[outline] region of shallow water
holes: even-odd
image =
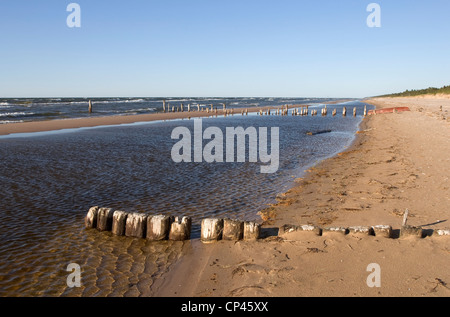
[[[257,212],[274,201],[276,194],[291,188],[294,178],[302,176],[304,170],[317,162],[333,155],[350,145],[362,117],[311,117],[247,116],[234,116],[202,119],[203,127],[216,126],[225,132],[226,127],[280,127],[280,168],[276,174],[260,174],[260,163],[174,163],[171,158],[171,148],[178,140],[171,140],[171,132],[175,127],[186,126],[193,132],[193,119],[81,130],[69,133],[54,133],[22,138],[0,137],[0,181],[2,185],[0,195],[0,220],[2,224],[0,254],[0,296],[143,296],[152,295],[154,283],[182,253],[183,242],[168,242],[152,243],[144,240],[119,237],[83,228],[83,220],[89,208],[96,205],[130,211],[193,217],[193,238],[198,238],[201,219],[205,217],[227,217],[258,221]],[[78,288],[67,288],[67,265],[71,263],[80,264],[82,272],[82,286]],[[333,132],[309,137],[308,131],[331,130]],[[361,114],[363,103],[349,103],[347,107],[358,106]],[[328,107],[341,109],[342,105]]]

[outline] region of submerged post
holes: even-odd
[[[114,235],[121,236],[125,236],[126,222],[128,215],[128,213],[121,211],[118,210],[113,213],[113,217],[112,232]]]
[[[346,107],[343,107],[343,117],[346,117],[347,111]]]
[[[166,110],[166,102],[167,101],[163,100],[163,111],[165,114]]]
[[[89,113],[92,113],[92,109],[93,111],[92,107],[92,103],[90,99],[89,101],[89,108],[88,109]]]

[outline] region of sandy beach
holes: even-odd
[[[427,236],[437,229],[449,228],[450,182],[450,156],[450,127],[449,122],[450,98],[431,98],[378,98],[365,101],[380,108],[396,106],[409,106],[410,112],[369,116],[364,120],[356,140],[350,149],[309,169],[306,178],[296,180],[298,185],[285,194],[277,205],[271,206],[261,213],[264,223],[265,238],[256,242],[220,242],[206,245],[196,240],[185,243],[182,258],[171,271],[158,280],[156,296],[285,296],[289,297],[318,296],[450,296],[450,237],[398,238],[405,209],[409,210],[408,225],[421,227]],[[286,224],[327,226],[360,226],[391,225],[394,230],[394,239],[372,236],[330,235],[301,237],[294,235],[282,239],[276,236],[279,227]],[[381,288],[367,286],[368,267],[373,262],[381,267]]]

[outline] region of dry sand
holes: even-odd
[[[203,244],[197,240],[187,242],[184,248],[184,255],[171,272],[158,282],[158,296],[335,296],[450,296],[450,237],[438,237],[390,239],[371,236],[361,237],[337,235],[300,237],[293,235],[284,240],[276,237],[277,228],[285,224],[310,224],[322,226],[391,225],[397,235],[402,223],[403,213],[407,207],[410,212],[408,225],[421,226],[428,234],[434,229],[450,228],[450,127],[448,117],[450,113],[450,98],[385,98],[366,101],[379,107],[409,106],[412,112],[376,115],[364,120],[356,141],[348,151],[321,163],[309,171],[307,177],[298,180],[298,186],[290,190],[279,204],[271,207],[261,213],[267,238],[254,242],[231,242],[223,241],[213,244]],[[369,288],[366,281],[370,273],[366,270],[370,263],[379,263],[381,270],[381,287]]]

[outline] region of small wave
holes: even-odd
[[[18,112],[9,112],[5,113],[0,113],[0,117],[16,117],[21,116],[34,115],[34,113]]]
[[[4,124],[17,123],[21,123],[25,121],[22,120],[0,120],[0,124]]]
[[[0,102],[0,106],[6,106],[11,105],[7,102]]]

